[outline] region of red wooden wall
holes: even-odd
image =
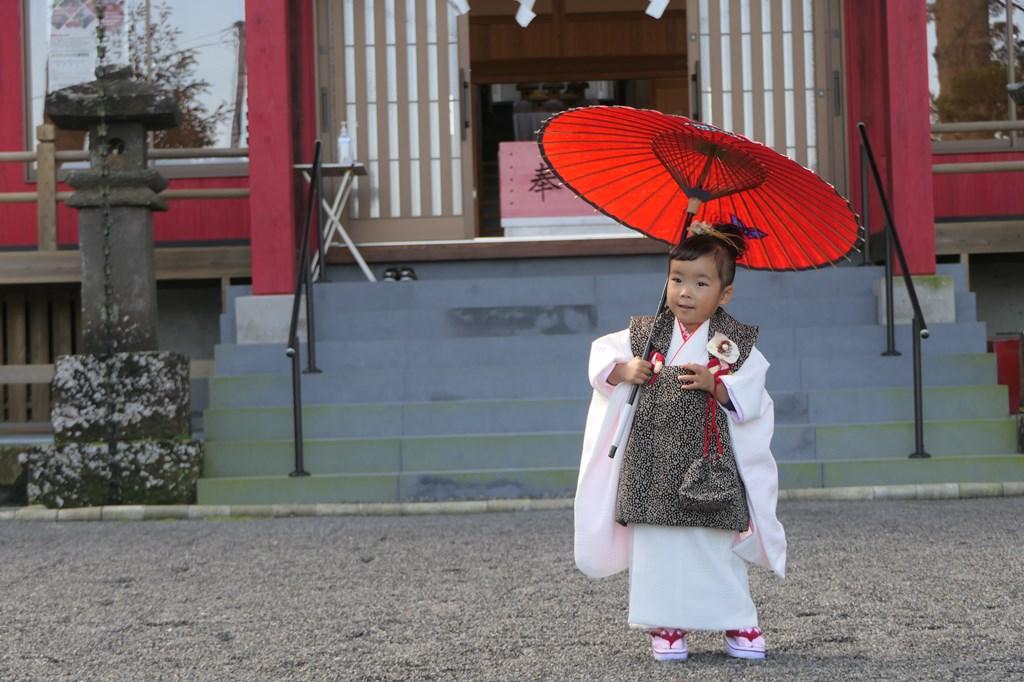
[[[1024,172],[1007,173],[943,174],[934,176],[935,215],[937,219],[950,218],[975,218],[1024,217]],[[933,156],[934,163],[949,163],[991,161],[1024,161],[1024,152],[990,152],[965,154],[942,154]]]
[[[246,199],[220,199],[216,200],[178,200],[171,202],[169,212],[154,215],[154,238],[159,242],[215,242],[249,240],[249,205]],[[0,1],[0,121],[0,151],[21,151],[26,150],[24,86],[22,81],[24,70],[23,58],[21,2],[17,0]],[[0,204],[0,248],[31,247],[37,245],[36,207],[34,203]],[[25,164],[0,163],[0,192],[33,192],[36,185],[25,181]],[[246,187],[249,179],[243,178],[174,179],[169,186],[174,189],[225,187]],[[61,205],[58,210],[58,238],[61,245],[77,245],[77,212]]]

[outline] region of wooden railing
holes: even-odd
[[[933,174],[985,173],[996,172],[1015,172],[1024,171],[1024,160],[1012,160],[1010,161],[987,161],[944,163],[933,164]],[[971,122],[937,123],[932,125],[932,133],[936,134],[949,133],[962,133],[979,132],[1024,131],[1024,121],[1005,121],[977,121]],[[990,150],[994,152],[1014,151],[1013,150]]]
[[[44,124],[36,127],[37,144],[34,151],[0,152],[0,163],[17,163],[36,162],[36,190],[23,192],[0,192],[0,203],[37,203],[38,251],[55,251],[57,247],[57,203],[68,199],[72,193],[58,190],[58,171],[60,162],[75,162],[88,160],[88,151],[55,150],[56,127],[50,124]],[[248,148],[215,149],[195,148],[174,148],[170,149],[149,149],[148,158],[153,160],[170,159],[226,158],[239,158],[248,156]],[[170,199],[216,199],[247,198],[250,192],[248,188],[207,188],[203,189],[179,189],[165,190],[160,196]]]

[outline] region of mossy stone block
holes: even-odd
[[[34,447],[22,452],[21,463],[27,468],[27,496],[30,504],[41,504],[53,508],[65,508],[127,504],[146,505],[159,504],[187,504],[193,502],[202,459],[202,443],[190,440],[121,441],[110,446],[106,443],[73,443],[56,446],[50,445]]]
[[[85,355],[62,356],[56,361],[55,374],[51,383],[52,395],[51,420],[53,424],[55,443],[59,446],[76,442],[122,441],[173,439],[190,435],[191,408],[188,357],[168,352],[135,352],[114,354],[109,356]]]
[[[26,493],[29,504],[41,504],[51,508],[101,506],[108,503],[110,496],[111,469],[109,449],[105,443],[85,443],[59,446],[49,445],[34,446],[23,451],[19,460],[27,470]]]
[[[201,442],[194,440],[162,440],[158,441],[131,441],[116,443],[116,456],[118,468],[121,472],[120,503],[142,505],[174,505],[189,504],[195,502],[195,490],[201,469],[203,446]]]

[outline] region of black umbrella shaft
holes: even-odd
[[[641,385],[636,384],[632,386],[627,403],[626,411],[629,412],[635,404],[641,388]],[[666,305],[667,301],[668,280],[666,277],[666,282],[657,308],[655,314],[655,319],[659,316]],[[648,337],[642,357],[645,360],[649,358],[653,347],[654,324],[653,323]],[[680,239],[680,244],[685,238],[686,232],[694,217],[695,213],[687,212],[683,230]],[[618,442],[614,442],[609,452],[609,457],[614,459],[618,446]]]

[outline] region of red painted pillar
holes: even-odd
[[[26,148],[25,129],[25,105],[23,99],[23,80],[25,72],[22,61],[23,55],[22,34],[21,3],[15,2],[0,3],[0,92],[3,96],[3,103],[0,107],[0,151],[21,151],[34,148],[31,143]],[[3,229],[0,239],[4,246],[26,246],[34,248],[38,242],[36,224],[36,203],[0,204],[0,225]],[[0,192],[35,192],[35,186],[25,182],[25,165],[13,163],[0,163]],[[29,140],[35,140],[34,131]]]
[[[293,95],[296,106],[296,124],[294,128],[297,158],[301,162],[312,163],[314,143],[318,136],[317,125],[316,104],[318,100],[315,71],[315,35],[313,1],[293,3],[295,24],[291,33],[298,38],[293,41],[291,48],[293,54],[292,61],[295,66]],[[333,139],[328,135],[323,141],[325,146],[331,144]],[[300,209],[303,213],[306,205],[300,200]]]
[[[865,0],[845,3],[847,78],[851,179],[851,195],[859,208],[860,177],[858,121],[865,121],[908,263],[912,274],[933,274],[935,270],[935,240],[932,159],[930,133],[930,104],[928,83],[927,20],[925,3],[902,0]],[[880,203],[875,198],[871,205],[872,233],[882,229],[884,218]]]
[[[248,77],[250,224],[252,256],[252,281],[254,294],[292,293],[295,285],[296,214],[293,127],[294,94],[293,89],[291,39],[292,12],[288,0],[245,0],[247,38],[245,55]]]

